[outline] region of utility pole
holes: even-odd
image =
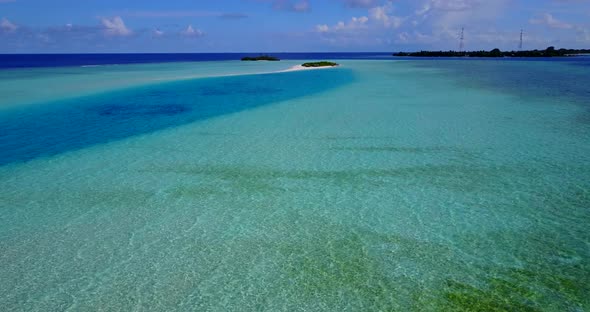
[[[521,29],[520,35],[519,50],[520,51],[522,51],[523,47],[523,29]]]
[[[463,52],[464,48],[464,28],[463,26],[460,33],[459,52]]]

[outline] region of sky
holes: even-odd
[[[185,52],[381,52],[459,49],[459,32],[464,28],[464,45],[466,50],[518,49],[521,30],[523,30],[523,49],[543,49],[549,46],[572,48],[590,48],[590,0],[166,0],[0,0],[0,53],[80,53]]]

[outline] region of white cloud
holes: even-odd
[[[152,32],[152,36],[155,37],[161,37],[165,34],[164,31],[158,29],[154,29]]]
[[[398,28],[403,24],[403,19],[399,17],[390,15],[393,10],[393,5],[391,1],[388,1],[385,5],[372,8],[369,11],[371,18],[380,23],[386,27]]]
[[[101,22],[105,30],[105,33],[110,36],[127,36],[133,33],[129,28],[127,28],[124,22],[121,17],[117,16],[111,19],[105,18],[101,18]]]
[[[347,31],[352,32],[361,29],[367,28],[368,17],[364,16],[359,17],[352,17],[350,21],[346,22],[341,21],[331,27],[325,24],[317,25],[316,27],[316,31],[322,33]]]
[[[346,22],[342,21],[331,27],[325,24],[320,24],[316,26],[316,31],[322,33],[344,31],[355,32],[360,29],[367,29],[372,28],[372,29],[385,27],[386,28],[398,28],[403,24],[404,18],[392,15],[393,10],[394,10],[392,1],[387,1],[384,5],[373,7],[368,9],[369,17],[365,16],[357,17],[352,17],[350,21]],[[353,3],[358,5],[372,3],[372,1],[358,1]]]
[[[351,21],[345,23],[341,22],[331,27],[325,24],[316,25],[315,32],[322,34],[321,40],[331,39],[331,43],[340,44],[344,42],[364,44],[370,40],[385,44],[392,42],[399,44],[411,44],[432,47],[438,49],[457,49],[459,42],[459,31],[465,26],[465,45],[474,49],[484,46],[515,48],[518,44],[519,27],[516,31],[497,31],[493,26],[510,6],[511,0],[496,0],[492,1],[478,0],[424,0],[415,2],[413,7],[407,15],[396,15],[396,2],[389,0],[368,9],[367,20],[362,23]],[[529,38],[532,44],[533,37]],[[582,32],[579,37],[584,37]]]
[[[18,28],[18,26],[14,24],[7,19],[6,18],[2,18],[2,19],[0,22],[0,31],[3,32],[13,32],[17,30]]]
[[[186,29],[181,32],[184,35],[188,37],[199,37],[204,35],[204,34],[201,30],[193,28],[192,25],[189,25]]]
[[[321,24],[323,25],[317,25],[316,27],[316,31],[321,33],[328,32],[329,30],[329,26],[325,24]]]
[[[550,14],[548,13],[544,13],[537,18],[535,19],[531,19],[529,22],[532,24],[544,25],[550,27],[550,28],[565,29],[570,29],[574,26],[570,24],[559,20],[555,18]]]

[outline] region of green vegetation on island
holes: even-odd
[[[243,61],[280,61],[280,59],[279,58],[267,55],[259,55],[261,56],[250,57],[248,56],[241,59]]]
[[[339,64],[332,62],[324,61],[320,61],[322,62],[310,62],[302,64],[303,67],[330,67],[339,66]]]
[[[404,52],[394,53],[393,56],[408,57],[562,57],[573,56],[583,54],[590,54],[590,49],[556,49],[553,47],[549,47],[544,50],[509,51],[502,51],[496,48],[490,51],[466,51],[462,52],[458,51],[431,51],[409,52]]]

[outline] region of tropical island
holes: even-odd
[[[248,56],[244,57],[240,60],[245,61],[280,61],[280,59],[279,58],[267,55],[262,55],[258,56],[252,57]]]
[[[574,56],[584,54],[590,54],[590,49],[556,49],[551,46],[544,50],[505,51],[496,48],[490,51],[431,51],[409,52],[404,52],[394,53],[393,56],[404,57],[563,57]]]
[[[339,66],[339,64],[332,62],[324,61],[320,61],[322,62],[310,62],[302,64],[301,66],[308,68],[313,67],[330,67]]]

